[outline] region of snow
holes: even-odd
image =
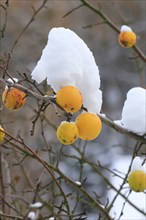
[[[132,32],[132,30],[129,26],[125,25],[122,25],[121,28],[121,30],[119,31],[124,32]]]
[[[80,186],[82,185],[80,181],[75,181],[76,184]]]
[[[123,214],[120,218],[120,220],[145,220],[145,216],[139,212],[137,210],[127,203],[126,204],[124,208],[123,213]],[[114,160],[114,162],[111,168],[112,170],[115,169],[123,173],[124,171],[125,175],[128,170],[130,164],[131,158],[130,156],[121,156]],[[138,207],[145,212],[146,212],[146,205],[145,207],[146,202],[146,198],[145,193],[137,193],[133,191],[132,192],[129,197],[128,197],[130,201]],[[114,201],[113,207],[111,210],[110,215],[116,219],[118,219],[119,215],[120,215],[121,211],[124,201],[124,199],[119,195],[115,202]],[[111,176],[110,179],[110,180],[115,187],[118,188],[119,188],[121,183],[122,183],[122,179],[115,176]],[[114,190],[110,190],[108,194],[108,197],[111,202],[116,193]],[[125,195],[128,195],[129,189],[130,188],[126,188],[129,185],[125,185],[125,187],[121,192]],[[139,160],[141,159],[137,159],[135,160]]]
[[[100,89],[100,79],[98,66],[96,64],[94,57],[92,53],[83,40],[75,33],[69,29],[64,28],[60,27],[58,28],[54,28],[49,32],[47,45],[42,52],[42,55],[31,75],[33,80],[40,84],[43,80],[47,79],[47,82],[53,89],[56,93],[61,87],[68,85],[72,85],[77,87],[80,91],[83,97],[83,105],[89,110],[87,111],[92,111],[98,113],[100,112],[102,103],[102,93]]]
[[[142,135],[146,134],[146,90],[142,88],[138,87],[135,87],[128,91],[127,96],[127,98],[124,104],[122,112],[122,118],[120,122],[116,121],[115,122],[115,123],[123,125],[124,127],[130,131],[131,131],[140,135]]]
[[[13,79],[9,78],[7,81],[11,83],[15,83],[13,82],[17,83],[18,81],[18,79],[16,78],[11,78]]]
[[[143,161],[142,158],[138,157],[135,157],[134,159],[131,167],[131,171],[141,170],[142,171],[146,173],[146,163],[143,164],[144,159]]]
[[[8,80],[8,82],[13,84],[18,82],[18,79],[16,78],[8,78],[7,82]],[[8,86],[6,85],[5,89],[8,89]]]
[[[44,205],[40,202],[37,202],[32,204],[29,206],[32,208],[40,208]]]
[[[29,212],[28,217],[27,215],[28,219],[32,220],[36,220],[36,216],[35,212]]]

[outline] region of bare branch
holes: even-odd
[[[122,134],[126,135],[139,141],[144,144],[146,144],[146,140],[145,136],[142,136],[130,131],[127,129],[115,123],[110,119],[106,117],[101,114],[98,114],[98,115],[101,119],[103,123],[104,123],[118,132]],[[40,95],[35,92],[34,92],[23,86],[18,83],[13,83],[15,84],[8,82],[4,81],[1,77],[0,79],[0,82],[4,82],[5,83],[9,86],[11,86],[15,88],[19,89],[26,93],[26,94],[35,98],[38,100],[48,103],[57,105],[57,104],[54,97],[48,96],[44,96]],[[59,105],[58,107],[60,108]]]
[[[15,219],[20,220],[28,220],[26,218],[24,219],[23,217],[11,215],[5,213],[1,213],[0,211],[0,217],[5,218],[12,219],[17,220]]]
[[[94,12],[101,17],[104,21],[105,22],[116,32],[117,32],[119,35],[120,31],[116,25],[111,21],[109,17],[105,15],[103,11],[102,12],[101,7],[99,10],[89,3],[88,1],[84,0],[80,0],[83,4]],[[146,56],[136,44],[135,46],[133,46],[134,51],[138,54],[142,61],[143,60],[145,63],[146,61]]]
[[[1,36],[3,39],[6,28],[7,22],[7,18],[8,12],[7,14],[8,5],[9,7],[8,1],[6,2],[5,3],[6,6],[5,6],[1,4],[0,7],[4,9],[5,14],[4,17],[4,22],[2,26],[1,24]]]
[[[57,185],[61,192],[65,202],[66,202],[67,210],[70,213],[68,204],[67,199],[59,183],[53,174],[52,171],[56,172],[58,174],[72,186],[78,191],[82,193],[82,194],[86,196],[93,206],[97,208],[101,214],[103,216],[104,220],[112,220],[108,213],[101,204],[97,201],[83,188],[79,186],[72,180],[68,177],[57,167],[53,166],[53,165],[48,163],[45,161],[36,153],[27,145],[22,141],[20,140],[18,140],[10,134],[6,132],[5,132],[8,137],[9,137],[13,140],[20,144],[27,150],[30,155],[37,159],[48,172]],[[85,200],[84,202],[86,203],[87,201]],[[69,215],[69,219],[71,219],[70,217]]]
[[[65,14],[63,17],[64,18],[68,16],[70,14],[83,6],[84,6],[84,4],[80,4],[80,5],[75,8],[74,8]]]
[[[37,10],[33,10],[34,14],[32,16],[29,21],[24,28],[21,33],[20,33],[12,46],[11,50],[9,51],[12,53],[14,49],[14,48],[20,39],[23,34],[34,20],[35,20],[36,15],[40,12],[42,8],[44,8],[45,5],[48,0],[43,0],[42,4],[41,5]]]

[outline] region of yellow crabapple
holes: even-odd
[[[4,130],[1,126],[0,124],[0,143],[2,143],[3,142],[5,137],[5,133],[3,132]]]
[[[26,94],[22,91],[16,88],[11,88],[9,89],[6,87],[2,95],[2,100],[6,108],[10,109],[11,110],[16,110],[20,108],[25,104],[26,100]]]
[[[83,113],[79,115],[76,119],[76,121],[75,121],[77,126],[79,130],[79,137],[84,140],[92,140],[96,138],[99,134],[101,130],[102,126],[102,124],[100,119],[95,113],[85,112],[87,113]]]
[[[143,192],[146,188],[146,173],[144,171],[140,170],[136,170],[132,172],[131,171],[128,177],[128,182],[131,189],[132,190],[136,192]]]
[[[56,103],[61,107],[68,113],[74,113],[80,110],[80,109],[82,105],[82,96],[79,90],[74,86],[68,85],[70,86],[65,86],[61,88],[60,89],[57,93],[56,96]]]
[[[57,129],[57,137],[60,142],[65,145],[68,145],[73,143],[77,140],[79,133],[78,129],[75,123],[74,122],[70,122],[65,121],[61,122],[61,123]]]
[[[137,39],[136,35],[129,26],[125,25],[122,25],[121,28],[120,35],[119,33],[118,39],[119,43],[122,47],[129,48],[135,45],[136,43],[136,37]]]
[[[133,32],[121,32],[119,35],[118,40],[121,46],[127,48],[129,48],[135,45],[136,43],[136,34]]]

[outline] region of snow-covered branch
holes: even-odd
[[[130,131],[122,126],[119,125],[107,117],[101,114],[98,114],[102,121],[104,123],[112,128],[118,132],[122,134],[126,135],[139,141],[143,143],[144,144],[146,144],[146,137],[144,136],[142,136]]]
[[[101,119],[103,123],[120,133],[126,135],[139,141],[144,144],[146,144],[146,140],[145,136],[142,136],[136,133],[130,131],[122,126],[119,125],[112,120],[105,116],[105,115],[98,113],[98,115]],[[51,97],[49,97],[43,96],[33,91],[22,85],[18,83],[16,83],[14,84],[7,81],[7,82],[0,78],[0,82],[2,82],[6,84],[11,87],[11,86],[21,90],[27,94],[27,95],[35,98],[39,101],[43,101],[47,103],[51,103],[56,104],[55,98]]]

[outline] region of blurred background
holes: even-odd
[[[144,62],[140,60],[132,49],[126,49],[121,47],[118,42],[118,34],[113,30],[96,14],[88,8],[84,6],[64,17],[69,11],[81,5],[80,0],[48,0],[46,4],[36,16],[35,19],[24,32],[14,48],[8,64],[8,72],[14,77],[21,78],[20,74],[25,73],[29,79],[31,72],[36,65],[47,42],[48,32],[54,27],[65,27],[71,29],[83,39],[93,53],[100,72],[101,82],[101,89],[103,93],[103,101],[102,112],[107,116],[113,120],[121,119],[121,115],[122,109],[128,90],[134,87],[145,87],[145,66]],[[45,160],[55,164],[58,161],[60,169],[67,175],[73,179],[83,182],[86,189],[91,193],[96,192],[102,202],[106,203],[106,197],[107,189],[102,179],[98,175],[94,173],[88,165],[83,165],[76,160],[64,155],[78,155],[76,148],[80,148],[81,152],[85,147],[85,142],[77,142],[75,147],[62,147],[59,143],[56,137],[56,128],[65,117],[58,117],[55,112],[53,107],[49,106],[42,116],[44,120],[38,120],[35,126],[33,137],[31,136],[32,122],[36,115],[35,111],[39,106],[36,100],[28,97],[27,102],[23,108],[15,112],[2,108],[0,115],[2,124],[6,131],[17,137],[21,136],[29,146],[38,151]],[[145,26],[146,3],[144,0],[122,1],[89,0],[88,2],[101,9],[112,21],[119,28],[124,24],[129,25],[137,35],[137,44],[144,53],[146,53],[146,31]],[[41,0],[9,0],[9,5],[6,10],[1,6],[1,30],[6,23],[4,34],[1,39],[1,66],[7,62],[8,56],[15,41],[31,18],[35,9],[39,8],[43,1]],[[133,151],[136,141],[118,133],[104,124],[102,131],[99,137],[94,141],[86,143],[85,156],[96,163],[99,161],[104,167],[111,165],[115,158],[120,155],[131,155]],[[11,179],[17,194],[25,197],[28,203],[32,203],[32,193],[25,194],[25,190],[29,188],[27,181],[25,181],[20,166],[13,166],[21,160],[21,155],[12,149],[9,145],[10,151],[4,148],[3,152],[10,167]],[[27,158],[21,163],[24,165],[31,183],[33,187],[41,174],[41,179],[42,185],[48,184],[49,178],[48,174],[44,173],[42,167],[34,160]],[[81,203],[77,207],[79,211],[87,210],[88,215],[93,215],[97,211]],[[53,194],[46,188],[43,192],[42,197],[47,201],[52,201]],[[45,95],[48,91],[48,87],[45,82],[39,87]],[[72,191],[68,186],[64,185],[66,192]],[[6,9],[6,1],[2,0],[1,3]],[[5,11],[7,11],[7,20],[5,24]],[[5,85],[1,83],[1,94]],[[82,166],[84,167],[82,173],[80,172]],[[75,202],[72,198],[71,204]],[[58,197],[56,202],[60,201]]]

